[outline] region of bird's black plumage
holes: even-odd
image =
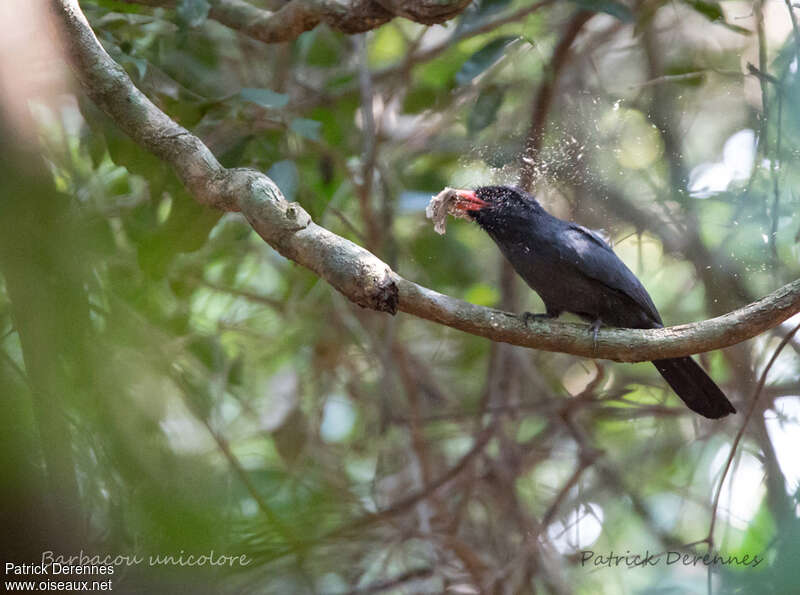
[[[549,317],[554,317],[564,312],[574,313],[591,322],[626,328],[657,328],[663,326],[660,316],[649,295],[639,280],[599,235],[579,225],[559,219],[547,213],[531,195],[519,189],[505,186],[490,186],[476,189],[471,202],[461,203],[460,207],[489,234],[516,271],[543,300]],[[689,357],[653,361],[656,368],[690,409],[708,418],[719,418],[736,411],[722,392],[697,363]]]

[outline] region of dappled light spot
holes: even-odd
[[[602,507],[598,503],[588,502],[579,506],[568,513],[565,518],[557,520],[548,527],[547,532],[551,542],[560,553],[567,554],[591,546],[601,535],[603,528],[604,515]]]
[[[746,529],[758,511],[765,493],[764,478],[764,471],[761,463],[755,456],[741,450],[725,479],[720,498],[718,514],[719,518],[726,521],[730,526],[739,529]],[[724,444],[717,452],[709,468],[709,477],[713,483],[718,481],[730,451],[730,444]]]
[[[750,129],[744,129],[737,132],[727,139],[724,145],[722,160],[717,162],[707,162],[696,166],[690,173],[689,189],[690,195],[696,198],[707,198],[728,189],[732,183],[746,180],[751,174],[755,160],[756,142],[755,132]]]
[[[327,442],[341,442],[347,439],[354,428],[357,414],[355,409],[350,400],[341,395],[331,395],[324,405],[323,412],[322,422],[320,426],[320,436]]]

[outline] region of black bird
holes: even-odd
[[[587,228],[555,217],[546,212],[533,196],[520,189],[506,186],[488,186],[474,190],[458,190],[454,208],[465,213],[489,234],[516,271],[542,299],[546,308],[546,314],[532,315],[537,318],[555,318],[563,312],[571,312],[592,323],[595,333],[600,324],[631,328],[659,328],[663,326],[660,315],[643,285],[603,239]],[[690,356],[652,361],[655,367],[689,408],[703,416],[715,419],[737,411],[715,383]]]

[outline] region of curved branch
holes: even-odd
[[[456,16],[469,4],[470,0],[418,0],[411,2],[392,0],[352,0],[345,2],[338,0],[292,0],[271,11],[251,4],[244,0],[210,0],[209,18],[259,41],[270,43],[291,41],[304,32],[312,29],[323,22],[333,29],[348,34],[364,32],[376,28],[397,16],[401,16],[422,24],[434,24],[443,22]],[[177,0],[122,0],[127,3],[154,6],[174,6]]]
[[[204,143],[175,122],[155,106],[132,82],[125,71],[104,50],[91,29],[76,0],[52,0],[52,5],[62,23],[65,47],[74,72],[89,97],[127,134],[140,145],[172,166],[190,193],[203,204],[225,210],[237,210],[235,200],[225,187],[226,171]]]
[[[274,12],[261,9],[242,0],[212,0],[209,17],[250,37],[266,43],[284,42],[293,40],[301,34],[314,28],[323,21],[336,30],[346,33],[356,33],[371,30],[389,21],[394,15],[372,0],[354,0],[348,4],[331,0],[292,0]]]
[[[759,300],[724,315],[700,322],[648,330],[607,328],[599,330],[596,349],[587,325],[579,324],[541,321],[525,323],[522,318],[513,314],[470,304],[425,288],[396,276],[399,289],[399,310],[473,334],[494,340],[546,351],[560,352],[585,357],[627,362],[635,362],[686,356],[731,346],[740,343],[776,326],[800,310],[800,279],[786,285]]]
[[[601,329],[595,346],[586,325],[543,321],[526,324],[513,314],[470,304],[423,287],[403,278],[370,252],[314,223],[302,206],[287,202],[273,181],[259,171],[223,168],[202,141],[171,120],[136,88],[121,67],[114,62],[97,41],[76,0],[50,0],[64,30],[66,50],[75,74],[87,94],[135,141],[171,165],[198,202],[224,210],[241,211],[257,233],[283,256],[312,270],[352,301],[365,307],[394,314],[400,311],[489,339],[532,348],[581,356],[632,362],[683,356],[731,346],[773,328],[800,310],[800,280],[794,281],[760,300],[725,315],[698,323],[652,330]]]

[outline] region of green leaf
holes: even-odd
[[[139,80],[143,79],[147,71],[148,65],[147,61],[144,59],[135,57],[128,54],[123,54],[120,58],[120,62],[126,69],[126,70],[130,75],[133,68],[136,72],[138,74]]]
[[[173,188],[170,192],[173,198],[168,219],[159,231],[159,241],[164,243],[166,250],[172,254],[183,252],[191,252],[199,249],[206,243],[209,233],[219,220],[221,216],[221,212],[201,205],[196,201],[181,187],[176,185],[174,179],[170,181]]]
[[[499,299],[499,293],[497,289],[485,283],[476,283],[467,290],[464,295],[464,300],[471,303],[482,306],[491,307],[495,306]]]
[[[187,27],[194,28],[203,24],[206,20],[211,6],[207,0],[180,0],[176,8],[176,15],[180,23]]]
[[[770,511],[769,506],[762,502],[756,514],[749,523],[745,532],[739,549],[731,551],[730,554],[737,555],[742,555],[755,552],[763,552],[769,548],[771,540],[774,539],[776,530],[774,519]]]
[[[87,152],[91,159],[93,165],[96,169],[106,156],[107,149],[105,139],[102,134],[94,133],[87,125],[81,129],[80,144],[81,148]]]
[[[470,5],[463,13],[458,25],[459,30],[464,29],[468,30],[487,22],[488,18],[501,11],[511,4],[511,0],[482,0],[478,2]]]
[[[277,451],[287,464],[291,465],[295,463],[307,444],[309,436],[309,421],[307,417],[299,407],[295,407],[286,417],[280,426],[272,432],[272,435],[275,445]]]
[[[528,441],[541,432],[547,425],[544,420],[538,417],[525,417],[519,424],[515,438],[518,443],[523,443]]]
[[[414,70],[414,84],[427,86],[435,90],[443,90],[450,91],[455,85],[455,76],[462,64],[470,54],[457,46],[450,49],[437,59],[416,66]]]
[[[342,59],[343,44],[341,37],[336,35],[328,29],[321,28],[317,28],[305,35],[298,38],[297,42],[300,49],[300,55],[305,56],[305,60],[308,65],[327,68],[341,63]]]
[[[226,369],[226,355],[224,349],[218,336],[214,335],[198,335],[192,339],[188,346],[188,348],[195,357],[209,370],[213,372],[220,372]]]
[[[743,27],[736,25],[724,21],[719,23],[721,25],[733,32],[748,36],[753,34],[753,32]]]
[[[467,118],[467,130],[472,135],[484,129],[494,122],[497,113],[503,101],[504,95],[504,90],[495,86],[491,86],[481,92]]]
[[[745,35],[750,35],[751,31],[742,27],[726,22],[724,17],[724,13],[719,3],[705,0],[686,0],[686,4],[712,22],[717,23],[724,26],[732,31]]]
[[[436,89],[423,85],[417,85],[410,88],[404,99],[402,109],[404,113],[412,114],[419,113],[434,106],[438,96]]]
[[[339,146],[347,142],[353,132],[352,127],[356,112],[360,105],[360,101],[354,96],[337,101],[335,105],[316,108],[306,114],[307,118],[319,122],[320,130],[326,142],[331,146]]]
[[[701,71],[701,67],[695,65],[691,63],[682,63],[671,65],[664,69],[664,74],[669,76],[692,75],[694,76],[680,80],[671,81],[671,84],[678,85],[682,85],[688,87],[699,87],[704,83],[707,77],[705,73]]]
[[[368,50],[369,67],[376,68],[397,62],[405,56],[406,52],[406,42],[399,28],[395,25],[388,25],[378,29],[373,37]]]
[[[507,46],[518,38],[517,36],[505,36],[494,39],[485,45],[464,62],[459,71],[456,73],[455,80],[458,85],[463,85],[470,82],[499,60],[503,55]]]
[[[111,10],[117,13],[134,13],[139,14],[144,12],[150,8],[150,7],[140,5],[128,4],[120,0],[95,0],[97,6]],[[93,20],[93,25],[96,23]]]
[[[318,141],[321,137],[321,122],[315,120],[303,118],[294,118],[290,123],[289,128],[290,130],[307,139]]]
[[[630,23],[634,21],[634,16],[630,8],[624,4],[615,0],[574,0],[575,4],[586,10],[594,12],[600,12],[608,14],[626,23]]]
[[[478,4],[478,15],[484,15],[493,14],[502,10],[511,4],[511,0],[481,0]]]
[[[704,16],[712,22],[720,20],[724,20],[724,14],[718,2],[711,2],[704,0],[687,0],[685,3],[693,9]]]
[[[246,101],[259,105],[266,108],[281,108],[286,106],[289,100],[288,95],[272,91],[268,89],[260,88],[244,88],[239,92],[240,97]]]
[[[298,169],[295,163],[289,160],[282,160],[273,164],[268,171],[267,174],[275,183],[279,188],[287,200],[291,202],[295,200],[299,179]]]

